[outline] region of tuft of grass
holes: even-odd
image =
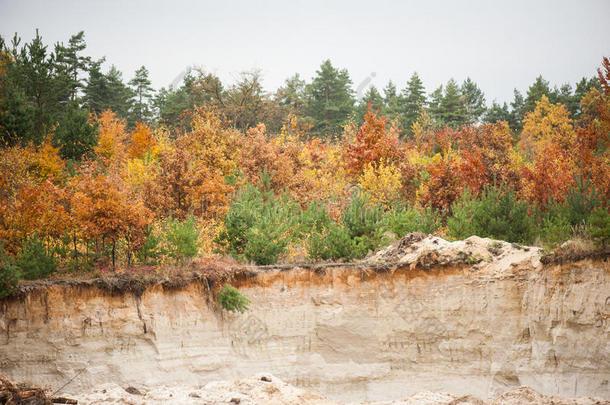
[[[226,310],[232,312],[237,312],[241,313],[245,312],[248,308],[249,300],[235,288],[229,284],[225,284],[223,288],[222,288],[217,295],[217,300],[221,307]]]

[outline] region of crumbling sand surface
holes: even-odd
[[[498,274],[514,267],[527,266],[530,270],[537,268],[541,265],[542,249],[528,246],[522,246],[517,244],[475,236],[463,240],[451,242],[432,235],[427,236],[421,233],[411,233],[385,248],[381,249],[369,257],[365,259],[365,263],[374,264],[386,263],[405,264],[415,267],[429,268],[433,266],[464,265],[472,265],[472,271],[484,271],[491,274]]]
[[[74,396],[79,399],[79,404],[128,404],[132,405],[157,404],[196,404],[219,405],[224,404],[257,405],[262,404],[289,405],[336,405],[340,403],[295,387],[268,373],[260,373],[252,377],[231,382],[227,381],[212,382],[199,389],[190,389],[183,387],[158,387],[150,390],[127,388],[127,390],[115,384],[105,385],[86,395]],[[559,397],[542,395],[527,387],[520,387],[487,400],[483,400],[473,396],[460,396],[426,391],[413,394],[400,400],[377,402],[363,402],[362,405],[518,405],[583,405],[606,404],[610,402],[592,398],[567,399]],[[136,393],[131,395],[128,390]]]

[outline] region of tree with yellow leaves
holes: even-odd
[[[567,151],[572,149],[576,139],[573,122],[569,115],[569,111],[561,104],[552,104],[544,94],[540,100],[536,102],[536,108],[531,112],[527,113],[523,121],[524,125],[518,147],[531,157],[538,152],[552,144],[556,144],[562,149]]]

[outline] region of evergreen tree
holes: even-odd
[[[407,83],[407,87],[402,92],[401,96],[403,101],[401,119],[407,135],[412,136],[412,125],[417,119],[420,113],[420,109],[426,105],[426,95],[423,83],[416,72],[414,72]],[[432,100],[434,104],[438,101],[437,107],[440,106],[440,98],[442,95],[442,87],[441,87],[439,99]]]
[[[80,55],[86,48],[86,43],[84,39],[84,32],[80,31],[69,39],[67,47],[62,43],[55,45],[56,62],[58,70],[65,75],[67,79],[66,84],[70,100],[74,101],[78,94],[78,92],[84,88],[83,80],[81,78],[81,74],[88,71],[91,63],[91,58]]]
[[[224,92],[219,78],[211,74],[207,74],[197,71],[186,74],[180,87],[174,90],[170,89],[167,90],[162,88],[156,95],[153,101],[160,122],[170,128],[179,132],[187,131],[190,127],[189,119],[184,113],[197,105],[211,104],[217,106],[219,97],[221,102]]]
[[[285,106],[291,111],[289,112],[298,113],[302,110],[304,103],[306,85],[305,81],[301,79],[298,73],[287,79],[282,87],[279,88],[276,93],[276,99],[280,105]]]
[[[55,141],[59,144],[62,157],[66,159],[80,160],[82,156],[89,152],[97,142],[96,131],[96,127],[89,122],[89,113],[85,110],[81,109],[77,101],[72,101],[69,105],[58,127],[55,132]]]
[[[307,86],[306,93],[306,114],[313,125],[312,131],[316,134],[323,136],[335,136],[341,132],[342,126],[346,121],[348,116],[352,111],[354,100],[352,82],[346,69],[339,70],[332,66],[330,60],[326,60],[321,65],[311,83]]]
[[[542,76],[538,76],[533,84],[529,88],[525,98],[523,107],[522,116],[524,117],[526,113],[534,110],[536,106],[536,102],[540,100],[545,94],[553,104],[557,102],[557,96],[555,92],[551,90],[549,82],[543,79]]]
[[[1,36],[0,39],[0,145],[5,146],[11,146],[15,144],[32,132],[32,123],[34,119],[34,109],[32,104],[27,102],[27,98],[24,90],[20,84],[18,66],[14,57]],[[17,41],[16,36],[14,41]]]
[[[438,126],[444,124],[442,114],[443,91],[444,89],[442,83],[438,88],[433,91],[430,95],[428,104],[430,112],[434,121]],[[419,111],[418,114],[419,117]]]
[[[501,105],[495,101],[493,101],[492,105],[485,113],[483,117],[483,122],[488,123],[494,123],[502,121],[510,122],[512,117],[508,107],[507,103],[505,102]]]
[[[144,65],[135,71],[135,77],[129,81],[129,85],[132,87],[133,93],[133,102],[131,123],[135,123],[137,121],[144,122],[149,120],[152,116],[150,105],[153,92],[151,82],[148,77],[148,70]]]
[[[600,83],[597,77],[588,78],[583,77],[576,85],[574,93],[574,98],[577,103],[577,107],[575,112],[572,117],[575,119],[579,119],[581,115],[582,111],[581,112],[580,102],[584,95],[590,91],[590,89],[595,88],[600,89]]]
[[[109,109],[116,113],[120,118],[127,118],[131,107],[132,91],[123,82],[121,73],[115,66],[111,66],[109,72],[105,75],[101,70],[101,65],[104,61],[104,58],[98,61],[92,62],[89,71],[89,76],[85,86],[83,100],[86,107],[93,113],[99,114],[105,110]]]
[[[366,92],[363,97],[359,102],[356,108],[357,120],[358,124],[363,122],[363,118],[369,107],[374,111],[379,111],[383,114],[384,104],[384,99],[376,88],[375,86],[370,86]]]
[[[510,104],[511,108],[511,117],[509,121],[509,125],[514,132],[520,132],[523,126],[522,122],[524,117],[524,98],[520,92],[516,89],[514,89],[514,96],[513,100]]]
[[[386,86],[383,90],[384,96],[384,109],[383,107],[384,112],[390,119],[394,119],[398,115],[400,114],[401,101],[396,87],[394,83],[390,80]]]
[[[572,89],[571,84],[567,83],[563,85],[558,89],[554,89],[557,96],[556,102],[560,103],[566,106],[566,108],[570,113],[571,117],[578,113],[579,105],[579,100],[572,94]]]
[[[440,107],[440,121],[449,126],[455,128],[462,124],[466,121],[466,111],[462,102],[462,95],[459,87],[454,79],[450,79],[445,88],[445,90]]]
[[[469,77],[462,83],[461,90],[466,117],[466,124],[472,124],[477,123],[486,110],[485,99],[483,91]]]
[[[19,135],[23,140],[37,143],[41,142],[47,132],[55,122],[56,117],[62,108],[58,105],[56,97],[56,87],[53,79],[55,56],[47,52],[47,48],[43,43],[37,29],[35,38],[18,50],[19,39],[14,40],[13,57],[16,62],[17,76],[17,82],[23,90],[25,98],[25,103],[32,105],[34,110],[32,128],[29,133]]]

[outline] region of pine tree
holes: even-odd
[[[357,121],[360,125],[363,122],[364,118],[363,118],[367,111],[369,107],[374,111],[380,111],[380,113],[384,113],[384,99],[376,88],[375,86],[370,86],[356,107]]]
[[[494,123],[502,121],[511,122],[511,114],[508,107],[507,103],[505,102],[501,105],[494,100],[491,107],[486,111],[483,117],[483,123]]]
[[[79,90],[83,89],[84,85],[82,79],[80,78],[81,74],[88,71],[91,62],[91,58],[80,55],[86,48],[86,43],[84,37],[84,32],[81,31],[73,36],[69,39],[67,47],[62,43],[55,45],[56,62],[57,68],[61,73],[65,74],[68,79],[66,83],[69,94],[70,100],[74,101],[78,94]]]
[[[574,98],[577,103],[576,111],[572,114],[574,119],[580,119],[582,111],[581,109],[580,102],[584,95],[589,92],[591,88],[595,88],[600,89],[600,83],[598,77],[593,77],[588,79],[584,77],[576,84],[574,94]]]
[[[96,128],[93,124],[89,123],[89,113],[85,110],[81,109],[77,101],[73,101],[68,106],[55,133],[54,139],[59,144],[61,156],[66,159],[80,160],[86,154],[92,150],[93,146],[97,143]]]
[[[398,94],[397,88],[394,83],[390,80],[386,86],[383,90],[384,100],[384,112],[390,119],[394,119],[400,112],[401,102],[400,97]]]
[[[325,136],[335,136],[340,133],[342,126],[346,121],[348,116],[352,111],[354,100],[352,82],[346,69],[339,70],[332,66],[330,60],[326,60],[321,65],[312,81],[307,87],[306,94],[306,114],[313,125],[312,132],[318,135]]]
[[[466,124],[472,124],[477,123],[486,110],[485,99],[483,91],[469,77],[462,83],[461,90],[466,117]]]
[[[47,132],[54,123],[54,119],[62,108],[56,104],[55,84],[53,80],[54,64],[54,55],[47,52],[47,48],[43,43],[37,29],[35,38],[28,44],[24,45],[20,50],[16,49],[20,41],[14,40],[13,56],[16,61],[18,72],[17,80],[25,95],[26,103],[32,105],[34,112],[32,130],[27,134],[22,134],[22,138],[37,143],[41,142]]]
[[[511,108],[511,117],[509,121],[509,125],[514,132],[520,132],[523,126],[522,122],[524,117],[524,99],[521,93],[516,89],[514,89],[514,96],[513,100],[510,104]]]
[[[524,101],[523,111],[521,112],[524,117],[527,112],[533,111],[536,107],[536,102],[540,100],[545,94],[554,105],[557,101],[557,96],[555,92],[551,90],[550,86],[548,81],[544,80],[540,74],[535,81],[529,88]]]
[[[420,109],[426,105],[426,95],[423,83],[416,72],[414,72],[407,83],[407,87],[402,92],[401,97],[403,102],[402,105],[402,109],[401,120],[405,129],[405,133],[410,136],[412,136],[412,125],[417,119],[420,113]],[[439,99],[439,106],[440,104],[440,97]]]
[[[278,89],[276,93],[276,99],[280,105],[285,106],[292,112],[298,114],[302,110],[304,103],[305,91],[306,85],[305,81],[301,79],[298,73],[285,80],[284,86],[283,86]]]
[[[437,125],[444,125],[442,114],[443,90],[444,89],[442,84],[431,93],[429,98],[430,100],[428,104],[429,106],[429,111],[431,114],[434,121]]]
[[[115,66],[111,66],[109,72],[105,75],[101,70],[101,65],[104,61],[104,59],[90,63],[89,76],[85,86],[83,100],[86,107],[93,113],[100,114],[108,108],[122,118],[127,118],[131,107],[132,90],[123,83],[121,72]]]
[[[132,87],[133,93],[133,103],[131,121],[132,124],[137,121],[142,122],[148,121],[152,116],[150,105],[153,92],[151,82],[148,77],[149,72],[145,66],[141,66],[135,73],[135,77],[129,81],[129,85]]]
[[[466,111],[462,102],[462,95],[459,87],[454,79],[450,79],[445,88],[445,91],[441,102],[439,115],[441,122],[451,127],[455,128],[464,123],[466,119]]]

